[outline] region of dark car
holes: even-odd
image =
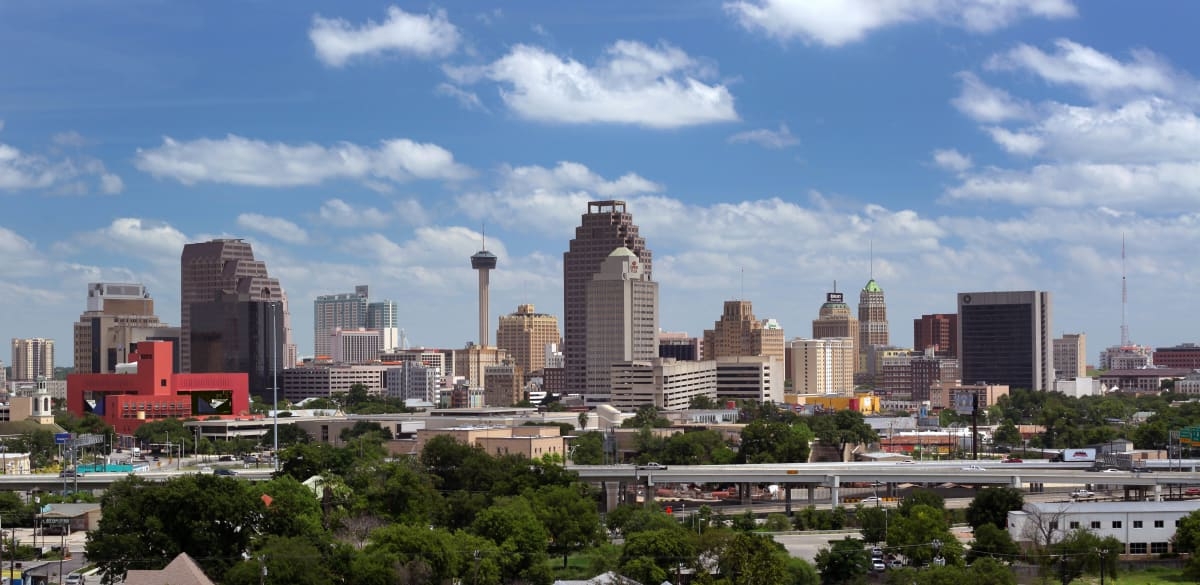
[[[60,472],[59,477],[68,478],[77,477],[77,471],[73,469],[65,469]]]
[[[214,473],[215,475],[222,476],[237,476],[236,472],[231,469],[227,468],[217,468]]]

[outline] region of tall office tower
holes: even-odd
[[[483,249],[470,257],[472,268],[478,272],[478,302],[479,306],[478,329],[478,344],[482,347],[488,347],[488,326],[490,311],[489,305],[490,271],[497,267],[498,259],[496,255],[486,250],[486,244],[484,243]]]
[[[521,304],[514,313],[500,317],[496,337],[496,347],[506,350],[520,372],[524,374],[545,368],[545,349],[548,344],[558,344],[560,340],[557,317],[549,314],[536,313],[533,304]]]
[[[506,362],[502,364],[487,366],[484,371],[484,378],[485,404],[489,407],[506,407],[515,405],[524,400],[524,376],[513,362]]]
[[[282,350],[283,354],[282,361],[279,365],[281,369],[289,369],[295,367],[299,364],[299,360],[298,347],[295,341],[291,325],[289,304],[288,297],[285,290],[280,289],[283,325],[283,333],[285,342]]]
[[[384,351],[390,352],[399,350],[398,306],[396,302],[391,300],[384,300],[375,302],[370,302],[367,307],[365,328],[380,331],[382,337]]]
[[[911,384],[910,399],[916,401],[930,400],[930,389],[937,385],[948,387],[957,384],[960,379],[958,359],[937,356],[932,350],[927,349],[924,355],[914,356],[909,363]]]
[[[714,329],[704,331],[703,352],[703,360],[714,360],[726,357],[772,356],[777,358],[781,364],[785,361],[785,342],[784,331],[772,320],[759,321],[754,315],[751,302],[743,300],[724,301],[723,314],[714,324]]]
[[[74,373],[114,373],[118,364],[130,362],[136,351],[136,344],[141,341],[173,341],[175,370],[178,370],[180,329],[161,322],[154,312],[154,302],[141,283],[88,283],[86,309],[74,325]]]
[[[1082,333],[1066,334],[1053,340],[1053,351],[1056,379],[1072,379],[1086,376],[1086,334]]]
[[[658,286],[640,264],[638,256],[629,248],[619,247],[611,252],[586,288],[586,384],[585,401],[590,404],[607,403],[611,394],[610,371],[613,364],[621,362],[652,360],[658,357],[657,337],[658,325]]]
[[[854,344],[853,353],[855,357],[853,361],[853,371],[857,373],[863,370],[858,357],[859,351],[859,324],[857,319],[853,316],[849,307],[844,301],[844,294],[836,292],[836,284],[835,291],[826,294],[826,301],[820,308],[818,318],[812,322],[812,339],[845,338],[851,338]]]
[[[884,291],[872,277],[861,290],[858,308],[858,353],[865,353],[871,346],[889,346],[889,332]]]
[[[846,336],[839,338],[809,339],[793,339],[788,346],[788,350],[792,355],[790,360],[791,370],[788,374],[793,383],[793,392],[801,394],[833,394],[850,395],[854,389],[853,374],[856,360],[855,347],[855,337]]]
[[[42,338],[12,338],[12,381],[34,381],[41,377],[48,379],[54,379],[54,340]]]
[[[240,239],[216,239],[209,242],[185,244],[181,257],[181,334],[180,343],[181,371],[202,373],[209,370],[194,370],[192,366],[192,306],[199,303],[211,303],[223,298],[232,302],[250,302],[283,303],[286,299],[278,280],[270,276],[264,262],[255,259],[251,245]],[[281,339],[278,344],[282,349],[293,342],[287,329],[279,323]],[[280,306],[279,321],[286,321]],[[207,324],[205,328],[211,331],[213,325]],[[238,370],[215,370],[220,371],[242,371]]]
[[[3,360],[0,360],[0,388],[4,388],[7,383],[7,369],[4,364]]]
[[[948,357],[958,357],[958,314],[926,314],[914,320],[914,342],[913,349],[919,352],[923,352],[930,347],[935,348],[936,355]]]
[[[400,367],[394,367],[387,369],[385,376],[385,395],[390,398],[428,403],[437,404],[437,390],[441,377],[441,371],[439,367],[425,365],[415,361],[403,362]]]
[[[368,312],[368,297],[369,289],[367,285],[357,285],[354,293],[342,293],[318,296],[314,302],[314,356],[316,360],[331,359],[333,350],[331,344],[332,335],[338,329],[356,330],[367,326]]]
[[[563,326],[564,334],[565,383],[567,392],[581,392],[587,386],[586,375],[588,350],[587,309],[587,287],[603,262],[613,250],[624,246],[637,257],[640,271],[648,279],[652,277],[652,252],[648,249],[623,201],[589,201],[587,213],[582,216],[580,226],[576,228],[575,236],[563,258],[564,282]]]
[[[1003,292],[975,292],[958,294],[959,358],[963,384],[985,383],[1006,385],[1010,387],[1044,391],[1054,390],[1054,359],[1051,334],[1052,328],[1051,293],[1041,291],[1007,291]]]

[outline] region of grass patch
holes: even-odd
[[[1159,585],[1169,583],[1190,583],[1194,582],[1184,578],[1182,569],[1152,568],[1135,572],[1121,572],[1116,580],[1106,576],[1105,585]],[[1073,581],[1071,585],[1098,585],[1100,581],[1098,575],[1089,575]]]

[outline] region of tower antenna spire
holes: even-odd
[[[1121,281],[1122,287],[1122,303],[1121,326],[1121,346],[1126,347],[1130,346],[1129,331],[1127,323],[1127,289],[1126,266],[1126,258],[1125,235],[1123,231],[1122,236],[1121,261],[1122,259],[1122,277]]]
[[[873,240],[869,240],[869,270],[870,280],[873,280]]]
[[[740,294],[741,300],[745,300],[744,288],[745,280],[745,275],[744,266],[742,266],[740,270],[741,270],[741,275]]]

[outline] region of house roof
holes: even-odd
[[[610,571],[587,580],[558,580],[554,581],[553,585],[641,585],[640,583],[633,580]]]
[[[1200,500],[1170,500],[1160,502],[1148,501],[1086,502],[1032,502],[1026,503],[1023,511],[1033,510],[1042,513],[1050,513],[1063,512],[1075,514],[1104,513],[1151,513],[1155,512],[1172,513],[1189,513],[1200,509]]]
[[[45,505],[39,514],[43,517],[76,517],[101,510],[101,504],[97,503],[55,503]]]
[[[180,553],[174,560],[161,570],[128,570],[124,581],[124,585],[215,585],[212,581],[207,577],[191,557],[184,553]]]

